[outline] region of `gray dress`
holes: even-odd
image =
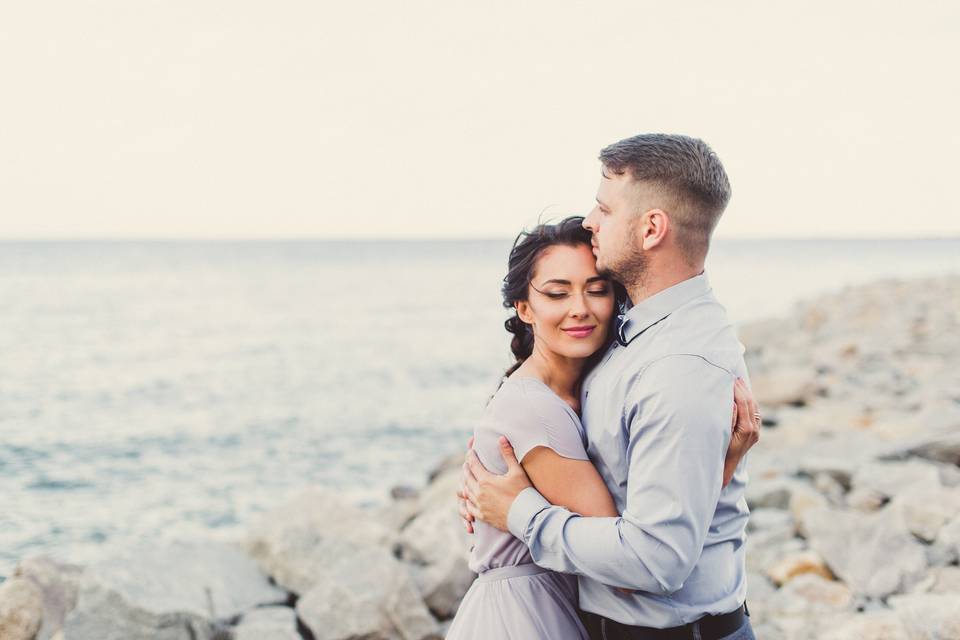
[[[469,567],[479,574],[462,601],[446,636],[446,640],[532,640],[540,638],[555,640],[587,640],[588,636],[577,614],[578,596],[576,576],[546,570],[534,564],[525,544],[508,533],[500,531],[482,522],[476,522]],[[576,413],[542,381],[534,378],[514,376],[505,381],[490,402],[475,432],[474,448],[481,462],[491,473],[504,474],[507,468],[499,452],[498,437],[503,434],[509,439],[519,461],[535,446],[545,446],[568,458],[587,460],[582,426]]]

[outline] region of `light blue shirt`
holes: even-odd
[[[561,572],[579,574],[580,608],[626,624],[665,628],[689,623],[707,614],[722,614],[736,609],[746,597],[744,542],[748,511],[744,494],[747,477],[742,460],[732,482],[722,490],[723,462],[730,439],[735,377],[747,378],[742,349],[724,309],[713,295],[705,275],[701,274],[660,292],[634,306],[625,315],[616,340],[584,382],[582,390],[582,420],[588,442],[587,452],[614,498],[620,517],[585,517],[550,503],[533,488],[524,489],[512,504],[508,516],[509,531],[526,543],[536,564]],[[628,596],[612,587],[625,587],[638,591]]]

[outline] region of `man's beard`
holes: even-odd
[[[628,289],[641,286],[648,266],[648,258],[642,248],[637,247],[632,240],[623,255],[614,263],[605,265],[597,270],[600,274],[612,278]]]

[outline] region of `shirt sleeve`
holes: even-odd
[[[489,427],[498,433],[507,436],[519,461],[531,450],[538,446],[548,447],[563,457],[579,460],[589,460],[584,444],[581,425],[572,410],[567,410],[562,400],[535,383],[519,381],[514,392],[500,400]]]
[[[627,496],[625,510],[620,517],[585,517],[550,504],[533,488],[526,489],[515,499],[508,514],[508,527],[513,534],[528,545],[534,562],[546,568],[586,576],[605,584],[667,595],[680,589],[698,561],[721,493],[724,456],[730,440],[730,424],[733,398],[734,374],[694,355],[672,355],[650,364],[634,384],[624,408],[624,423],[629,426]]]

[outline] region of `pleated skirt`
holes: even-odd
[[[535,640],[540,638],[554,640],[590,640],[578,616],[577,577],[544,569],[532,563],[488,570],[478,576],[464,597],[446,636],[446,640]]]

